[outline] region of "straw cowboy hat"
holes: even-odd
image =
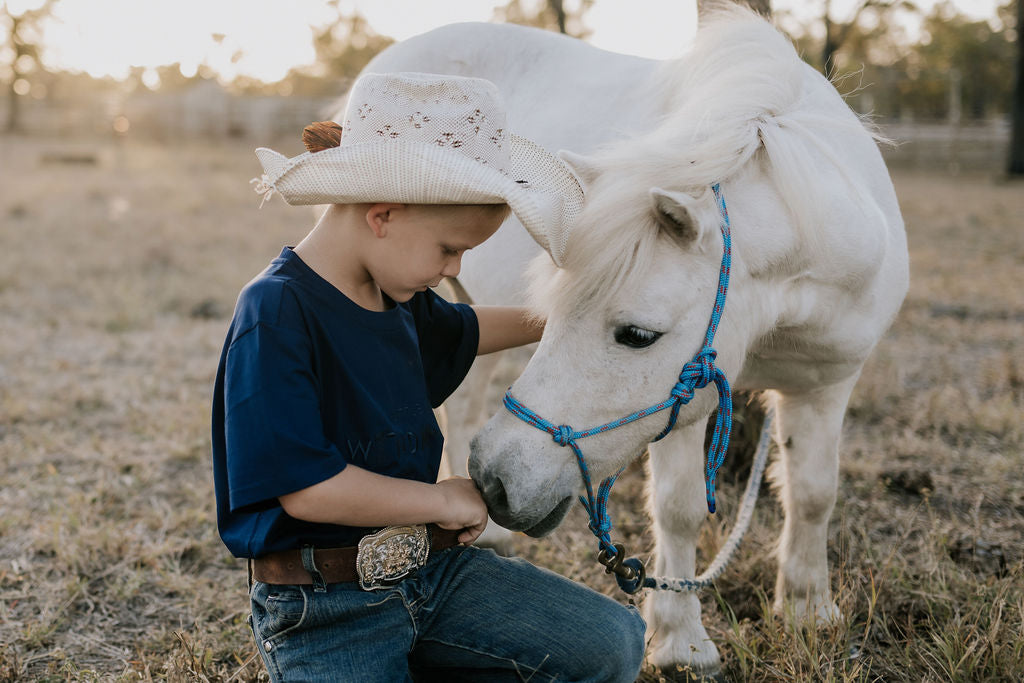
[[[354,85],[349,95],[339,146],[290,158],[264,147],[256,150],[265,172],[256,189],[267,196],[276,191],[292,206],[334,203],[393,202],[427,204],[466,204],[507,203],[535,240],[551,254],[563,253],[565,236],[582,207],[583,195],[579,182],[563,162],[543,148],[509,131],[504,107],[496,85],[484,79],[417,73],[364,74]]]

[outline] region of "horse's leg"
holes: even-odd
[[[671,577],[694,578],[696,570],[696,542],[700,527],[707,515],[703,468],[704,420],[687,427],[678,427],[666,438],[650,445],[649,472],[650,505],[654,526],[656,558],[653,575]],[[701,621],[701,606],[697,595],[654,590],[647,596],[645,607],[649,635],[653,638],[649,660],[666,672],[671,672],[677,664],[688,665],[697,673],[714,674],[720,669],[719,653],[709,637]]]
[[[827,557],[827,527],[836,498],[838,479],[838,448],[844,413],[857,376],[836,384],[801,393],[791,392],[776,394],[774,398],[778,416],[775,437],[782,454],[775,464],[771,475],[781,497],[785,518],[778,549],[779,563],[776,586],[775,611],[802,619],[834,620],[841,617],[831,597]]]
[[[445,440],[444,455],[446,463],[442,463],[442,474],[468,477],[469,444],[472,438],[489,417],[487,398],[489,385],[503,353],[491,353],[477,358],[461,385],[444,403]],[[513,534],[491,521],[475,544],[505,550]]]

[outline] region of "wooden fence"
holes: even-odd
[[[955,174],[962,171],[982,171],[1001,172],[1006,166],[1010,134],[1009,120],[994,119],[990,121],[957,125],[941,122],[889,123],[880,125],[881,132],[895,142],[894,146],[882,145],[882,152],[888,164],[894,167],[940,170]]]
[[[85,137],[121,135],[166,141],[179,139],[233,137],[264,143],[281,137],[292,138],[309,122],[326,118],[341,108],[340,99],[299,97],[233,96],[211,80],[189,89],[172,93],[139,92],[127,95],[108,94],[83,102],[24,101],[21,118],[25,133]],[[943,122],[879,122],[880,131],[897,144],[882,147],[883,155],[891,166],[938,170],[953,173],[964,171],[1001,171],[1005,166],[1009,140],[1009,122],[1003,118],[953,125]],[[7,108],[0,102],[0,112]]]

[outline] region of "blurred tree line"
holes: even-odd
[[[316,96],[335,96],[341,93],[375,55],[394,42],[392,38],[379,35],[358,11],[348,15],[340,8],[338,0],[331,0],[328,4],[335,11],[335,17],[326,25],[314,31],[314,45],[316,56],[314,64],[293,68],[281,83],[266,84],[250,79],[238,79],[235,86],[248,93],[298,94]],[[506,4],[495,9],[492,19],[499,22],[512,23],[559,31],[580,38],[586,38],[590,33],[583,23],[583,16],[596,0],[576,0],[570,7],[562,0],[510,0]]]
[[[805,60],[830,75],[855,109],[889,119],[980,120],[1009,114],[1012,95],[1017,34],[1016,22],[1017,0],[1009,0],[998,9],[998,16],[988,21],[968,19],[946,0],[925,13],[911,0],[863,0],[846,19],[832,17],[830,0],[821,0],[821,19],[812,23],[794,22],[790,16],[776,14],[777,23],[790,33]],[[287,85],[247,83],[246,90],[318,95],[336,95],[375,55],[393,40],[376,34],[360,14],[346,15],[338,9],[338,18],[315,33],[316,61],[312,65],[294,69],[285,80]],[[495,10],[493,20],[556,30],[584,39],[589,35],[584,16],[596,0],[577,0],[570,6],[562,0],[511,0]],[[912,42],[903,27],[906,15],[915,15],[921,22],[920,38]],[[770,12],[769,0],[758,0],[760,11]]]
[[[592,31],[584,25],[584,16],[594,4],[594,0],[578,0],[570,7],[563,0],[515,0],[510,0],[506,5],[498,7],[494,10],[492,21],[516,24],[551,30],[582,39],[588,38]]]
[[[803,26],[784,15],[776,18],[791,33],[804,59],[830,76],[855,109],[889,119],[942,119],[957,123],[966,120],[984,120],[1010,113],[1017,47],[1017,0],[1010,0],[998,8],[997,16],[989,20],[972,20],[960,13],[949,0],[937,4],[926,14],[911,0],[866,0],[858,4],[849,18],[837,20],[829,14],[829,1],[824,0],[822,22]],[[921,21],[920,37],[915,41],[910,40],[903,25],[909,14]]]
[[[805,60],[830,74],[855,109],[884,118],[964,120],[979,120],[1010,113],[1017,48],[1017,0],[1008,0],[998,9],[998,16],[984,22],[968,19],[946,0],[925,13],[911,0],[860,0],[850,17],[833,17],[829,0],[819,0],[819,20],[801,23],[778,11],[773,19],[793,37]],[[36,9],[15,14],[0,0],[0,82],[7,93],[7,128],[16,127],[20,100],[80,93],[92,86],[97,90],[154,88],[166,91],[184,88],[217,75],[202,65],[196,74],[185,77],[177,65],[133,70],[125,82],[95,81],[84,75],[56,74],[45,71],[39,62],[40,22],[59,0],[46,0]],[[314,30],[315,59],[312,64],[293,68],[283,80],[269,84],[242,76],[225,87],[237,93],[333,97],[342,92],[372,57],[394,41],[376,33],[360,13],[345,13],[336,0],[331,1],[336,16],[328,23]],[[596,0],[510,0],[495,10],[493,19],[550,29],[583,38],[589,34],[584,18]],[[919,38],[912,42],[903,29],[907,15],[916,15],[922,26]],[[771,13],[771,0],[754,0],[760,12]]]
[[[17,130],[19,122],[19,106],[21,98],[32,94],[33,86],[31,79],[34,73],[43,69],[40,59],[40,47],[42,40],[41,21],[51,13],[57,0],[44,0],[40,6],[26,10],[11,9],[6,1],[0,4],[0,29],[2,37],[0,44],[0,73],[6,86],[8,105],[7,119],[3,129],[9,132]],[[36,96],[46,96],[45,88],[37,85],[35,91]]]
[[[949,1],[938,4],[926,16],[911,0],[863,0],[846,20],[832,17],[829,0],[821,0],[822,20],[800,24],[784,14],[776,14],[777,22],[792,35],[803,57],[815,67],[828,72],[856,109],[884,118],[903,119],[981,120],[1007,114],[1010,110],[1016,42],[1016,0],[1011,0],[999,8],[998,17],[990,21],[973,21],[962,15]],[[249,79],[238,79],[234,85],[245,92],[331,96],[341,92],[375,54],[394,41],[378,34],[359,13],[345,14],[334,1],[337,18],[315,32],[316,62],[293,69],[281,83],[265,84]],[[562,0],[511,0],[495,10],[493,20],[555,30],[584,39],[590,35],[584,19],[595,0],[577,0],[570,6]],[[900,15],[917,15],[922,22],[921,35],[915,43],[906,34]],[[769,0],[757,0],[761,12],[770,13]]]
[[[335,12],[334,18],[324,26],[314,29],[313,40],[315,59],[312,64],[293,68],[280,83],[266,84],[251,78],[238,78],[233,85],[241,91],[248,93],[321,96],[327,97],[340,95],[363,68],[375,55],[394,42],[392,38],[378,34],[358,11],[348,15],[340,8],[338,0],[332,0],[326,4]]]

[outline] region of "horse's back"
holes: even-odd
[[[367,72],[416,71],[478,77],[495,82],[504,97],[511,127],[518,133],[552,150],[566,149],[587,154],[599,145],[634,129],[639,130],[655,115],[645,98],[638,96],[659,62],[647,59],[605,51],[573,38],[544,30],[510,24],[460,23],[441,27],[393,45],[377,56],[366,68]]]

